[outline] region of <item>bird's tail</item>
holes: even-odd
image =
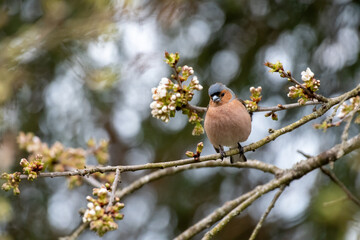
[[[246,162],[247,160],[247,159],[243,153],[239,153],[241,154],[238,154],[230,156],[230,162],[233,163],[242,162]]]

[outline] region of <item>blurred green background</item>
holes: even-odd
[[[271,106],[293,102],[286,96],[289,83],[270,73],[262,63],[279,61],[300,81],[300,72],[309,67],[321,81],[320,94],[329,97],[338,95],[356,86],[360,77],[359,47],[360,3],[356,1],[338,0],[313,0],[191,1],[186,0],[166,1],[115,1],[1,0],[0,6],[0,172],[17,170],[19,160],[27,155],[17,149],[16,138],[19,131],[33,132],[50,145],[58,140],[68,147],[85,147],[89,137],[110,139],[111,165],[143,164],[148,162],[167,161],[183,158],[187,150],[194,151],[197,143],[204,140],[204,154],[215,153],[205,136],[193,137],[186,117],[179,114],[166,125],[150,116],[151,88],[156,87],[161,78],[171,74],[163,59],[164,51],[179,52],[181,57],[180,64],[192,66],[204,89],[191,103],[207,107],[207,89],[212,83],[221,82],[226,84],[243,99],[249,99],[249,86],[262,86],[264,96],[260,106]],[[224,203],[269,180],[271,176],[254,170],[224,169],[194,169],[150,184],[123,199],[125,219],[119,223],[119,230],[106,234],[102,239],[171,239]],[[258,235],[258,239],[360,239],[360,209],[348,200],[341,200],[344,195],[327,177],[316,171],[291,184],[283,194]],[[79,209],[86,206],[85,197],[92,193],[90,185],[68,191],[66,179],[40,179],[31,184],[23,180],[20,187],[21,195],[16,197],[10,193],[0,192],[0,239],[51,239],[70,234],[80,222]],[[285,168],[302,159],[296,149],[314,155],[340,142],[341,128],[330,129],[325,133],[312,128],[312,122],[303,127],[283,136],[252,153],[247,153],[248,159],[256,159]],[[275,193],[271,193],[258,200],[247,210],[231,222],[216,239],[247,239]],[[312,112],[312,106],[279,113],[279,121],[275,122],[260,113],[254,113],[252,133],[245,145],[266,136],[269,128],[277,129]],[[354,153],[335,164],[335,173],[357,196],[360,189],[359,154]],[[123,173],[121,187],[127,185],[147,172]],[[79,239],[100,239],[95,233],[86,230]],[[350,128],[350,137],[360,132],[358,126]],[[202,238],[200,234],[193,239]]]

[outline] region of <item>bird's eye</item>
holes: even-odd
[[[221,93],[221,97],[223,97],[225,94],[226,93]]]

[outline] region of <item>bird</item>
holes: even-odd
[[[210,99],[204,122],[204,126],[207,136],[217,153],[221,153],[221,160],[226,156],[223,146],[228,146],[230,149],[239,148],[239,155],[230,156],[231,163],[238,162],[245,162],[247,160],[244,154],[243,148],[240,143],[247,140],[251,132],[251,128],[252,114],[246,110],[244,101],[238,99],[232,90],[221,83],[216,83],[211,85],[208,91]]]

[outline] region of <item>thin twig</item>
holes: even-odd
[[[294,180],[302,177],[308,173],[322,166],[327,164],[331,161],[335,161],[343,156],[348,153],[356,149],[360,148],[360,134],[345,142],[345,144],[339,144],[324,152],[323,152],[318,155],[299,162],[295,164],[292,168],[287,170],[280,176],[263,185],[257,186],[255,189],[256,193],[255,193],[245,201],[239,205],[235,208],[222,219],[218,224],[205,234],[204,239],[210,239],[223,229],[230,221],[233,218],[241,213],[245,209],[249,206],[257,199],[268,192],[280,187],[288,184]]]
[[[270,111],[274,112],[279,111],[291,109],[304,106],[313,105],[319,105],[324,103],[317,101],[307,101],[306,103],[302,105],[298,103],[287,104],[281,105],[283,104],[278,104],[277,106],[269,107],[261,107],[259,106],[255,112],[261,112],[266,111],[266,112]]]
[[[206,107],[195,106],[188,103],[187,104],[185,108],[189,108],[187,109],[194,111],[198,113],[204,113],[208,110],[207,109]]]
[[[323,203],[323,207],[327,207],[332,206],[332,205],[337,204],[344,201],[348,200],[348,197],[346,196],[342,196],[344,197],[341,197],[337,199],[331,201],[325,202]]]
[[[88,228],[89,224],[89,222],[84,222],[86,223],[81,223],[78,228],[75,229],[73,233],[69,236],[64,237],[60,237],[59,240],[73,240],[77,239],[77,238],[84,230]]]
[[[273,112],[285,110],[296,108],[311,105],[319,105],[324,103],[322,102],[320,102],[316,100],[314,101],[309,101],[302,105],[298,103],[286,104],[279,104],[276,106],[268,107],[264,107],[258,106],[258,108],[253,112],[258,112],[271,111]],[[186,107],[187,108],[190,110],[196,111],[198,113],[204,113],[208,110],[207,109],[206,107],[195,106],[188,103]]]
[[[359,94],[355,94],[354,96],[348,96],[351,95],[351,91],[346,93],[345,93],[340,96],[343,96],[342,100],[338,103],[338,105],[334,107],[334,110],[332,114],[325,119],[326,122],[332,121],[332,120],[335,116],[338,110],[343,103],[351,97],[353,97]],[[359,88],[360,84],[355,88],[355,89]]]
[[[171,68],[173,68],[175,75],[174,74],[175,78],[174,79],[176,80],[180,88],[182,89],[182,83],[179,77],[179,74],[177,70],[176,64]]]
[[[202,240],[208,240],[212,238],[224,228],[232,219],[238,215],[245,209],[249,206],[257,199],[263,195],[263,194],[269,192],[267,191],[261,190],[262,186],[259,186],[255,188],[255,193],[248,198],[243,202],[229,212],[218,224],[205,234]]]
[[[146,164],[142,165],[135,165],[123,166],[121,165],[117,166],[97,167],[82,169],[78,169],[73,171],[59,172],[49,172],[39,173],[38,177],[63,177],[80,175],[86,177],[90,174],[97,172],[114,172],[117,168],[121,171],[119,172],[134,171],[151,169],[166,168],[174,167],[202,162],[209,162],[209,160],[215,160],[220,158],[219,154],[213,154],[205,156],[199,158],[199,160],[194,160],[194,158],[185,159],[167,162],[151,163]],[[208,164],[214,167],[219,166],[237,167],[246,168],[251,168],[258,169],[263,171],[273,173],[271,172],[276,171],[273,165],[268,164],[258,161],[251,161],[232,164],[224,161],[223,163],[219,162],[215,162]],[[24,179],[28,177],[27,175],[21,175],[20,178]]]
[[[107,209],[108,212],[113,205],[115,198],[116,194],[117,186],[120,181],[120,177],[121,173],[119,167],[118,169],[117,167],[115,176],[112,186],[112,191],[110,197],[109,202],[106,209]]]
[[[100,188],[102,186],[101,182],[100,182],[93,177],[89,175],[85,176],[87,177],[82,178],[83,181],[96,188]],[[69,171],[76,171],[76,168],[70,167],[68,166],[64,168],[66,169],[64,170]]]
[[[322,102],[328,102],[328,99],[325,97],[321,95],[317,94],[314,92],[312,92],[300,83],[298,81],[285,71],[283,71],[284,76],[289,79],[289,80],[295,84],[300,86],[306,94],[310,97],[318,100]]]
[[[321,171],[325,174],[335,183],[343,190],[350,200],[354,202],[354,203],[360,207],[360,200],[350,192],[350,190],[337,178],[335,174],[324,167],[320,167]]]
[[[314,157],[310,155],[303,152],[304,151],[298,150],[296,151],[304,156],[304,157],[309,158]]]
[[[103,185],[93,177],[89,176],[84,177],[82,178],[84,182],[86,182],[90,185],[96,188],[99,188]]]
[[[341,138],[343,142],[347,140],[348,138],[348,132],[352,121],[354,117],[356,112],[359,110],[360,104],[359,104],[345,117],[347,122],[344,128]]]
[[[276,202],[280,196],[283,192],[285,188],[285,185],[281,186],[277,193],[275,195],[272,201],[266,210],[257,224],[250,237],[249,240],[254,240],[256,237],[266,218],[274,206]]]
[[[233,209],[240,204],[250,197],[256,192],[255,189],[251,191],[246,193],[235,199],[227,202],[222,206],[218,208],[209,215],[194,225],[189,228],[174,239],[175,240],[185,240],[189,239],[198,233],[205,229],[209,227],[214,223],[222,218]]]
[[[147,184],[161,178],[165,176],[172,175],[186,170],[207,167],[219,167],[219,166],[223,167],[244,168],[251,168],[259,170],[276,175],[282,174],[283,170],[273,165],[265,163],[260,161],[254,160],[249,160],[246,162],[231,163],[228,161],[217,160],[215,161],[211,161],[199,163],[192,164],[176,167],[168,168],[156,171],[150,174],[144,176],[135,181],[128,186],[124,188],[115,195],[120,198],[120,199]]]
[[[338,179],[334,173],[322,166],[320,168],[323,173],[325,174],[335,183],[343,190],[350,200],[351,200],[357,205],[360,207],[360,200],[352,194],[348,188]],[[297,151],[306,157],[309,158],[311,157],[311,156],[299,150]],[[342,145],[344,143],[343,141]],[[331,160],[330,163],[332,162]]]

